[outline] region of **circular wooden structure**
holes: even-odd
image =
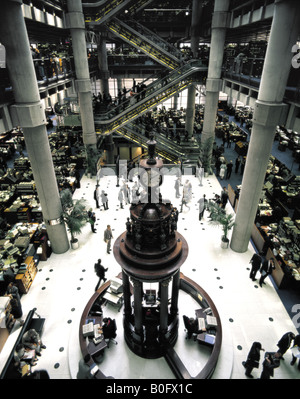
[[[172,346],[163,354],[171,370],[178,379],[207,379],[212,376],[217,364],[221,349],[222,341],[222,330],[221,321],[217,310],[212,300],[203,288],[202,288],[192,280],[180,273],[180,289],[192,297],[197,303],[202,308],[210,307],[213,315],[217,320],[217,325],[215,333],[215,342],[211,349],[210,355],[206,363],[195,376],[191,376],[184,364]],[[91,318],[90,313],[93,306],[104,294],[110,286],[110,281],[108,281],[100,287],[97,292],[95,292],[88,302],[82,314],[79,329],[79,339],[80,347],[83,357],[90,352],[87,342],[82,333],[82,327],[86,322],[87,319]],[[99,369],[94,378],[101,379],[114,378],[114,376],[106,376],[101,370],[101,365]],[[90,367],[94,363],[94,359],[91,359],[89,363]],[[194,350],[198,350],[196,346]]]

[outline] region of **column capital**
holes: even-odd
[[[84,16],[82,12],[70,12],[66,14],[66,27],[69,29],[85,29],[85,25]]]
[[[91,83],[90,79],[78,79],[76,80],[75,81],[75,86],[76,92],[82,93],[87,92],[91,92]]]
[[[31,103],[15,104],[10,107],[11,114],[11,118],[14,126],[20,126],[24,128],[30,128],[40,126],[46,124],[46,118],[44,110],[41,101],[33,104]]]
[[[262,102],[259,100],[257,100],[254,107],[253,119],[253,123],[265,126],[279,125],[282,119],[283,111],[287,106],[287,104],[281,103],[272,103]]]
[[[222,87],[222,79],[211,78],[207,78],[206,83],[206,91],[213,92],[217,92],[221,91]]]
[[[225,29],[229,27],[229,18],[230,14],[228,12],[220,11],[215,11],[213,14],[211,28],[214,29],[221,29],[221,28]]]

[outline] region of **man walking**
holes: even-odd
[[[105,269],[103,265],[101,263],[101,259],[98,259],[97,263],[95,263],[94,268],[96,274],[99,278],[99,280],[95,288],[95,292],[98,289],[101,281],[102,279],[104,282],[108,279],[105,278],[105,272],[109,269],[107,268]]]
[[[256,279],[256,274],[259,269],[260,269],[261,265],[261,259],[260,255],[259,255],[255,253],[252,257],[249,263],[251,263],[252,266],[251,267],[250,276],[249,276],[254,282]]]
[[[113,237],[111,229],[111,226],[109,225],[107,225],[107,228],[104,232],[104,240],[107,244],[107,253],[110,254],[111,248],[111,240]]]
[[[262,284],[266,284],[264,281],[268,275],[270,275],[275,268],[274,261],[275,260],[271,259],[269,260],[265,260],[262,265],[260,270],[261,274],[261,276],[259,282],[260,287],[262,287]]]

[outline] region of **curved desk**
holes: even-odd
[[[222,339],[222,328],[219,314],[212,300],[206,292],[199,285],[189,278],[180,273],[180,289],[192,297],[200,306],[203,309],[210,307],[212,314],[217,319],[217,325],[215,328],[215,341],[213,345],[211,345],[212,350],[209,358],[205,365],[194,378],[192,377],[179,357],[173,347],[169,347],[164,357],[175,376],[179,379],[207,379],[212,376],[217,364],[221,349]],[[93,306],[100,296],[103,296],[106,291],[109,287],[111,282],[107,281],[91,297],[84,310],[80,321],[79,332],[79,338],[80,346],[83,357],[87,354],[92,355],[91,350],[91,346],[86,344],[86,339],[82,333],[82,328],[88,318],[91,318],[90,313]],[[100,370],[95,374],[95,378],[100,379],[112,379],[112,376],[107,376]],[[88,365],[92,366],[95,362],[91,359]]]

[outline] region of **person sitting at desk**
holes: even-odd
[[[116,336],[116,325],[114,321],[110,318],[104,318],[103,321],[103,326],[102,326],[104,338],[106,339],[113,338]]]
[[[190,318],[184,315],[183,316],[184,324],[187,331],[187,338],[189,339],[191,338],[193,334],[197,334],[198,332],[198,320],[193,318]]]
[[[26,348],[33,349],[35,350],[37,355],[40,356],[41,354],[41,349],[45,349],[46,347],[42,342],[40,337],[36,330],[35,329],[31,329],[26,332],[25,333],[22,338],[22,342]]]

